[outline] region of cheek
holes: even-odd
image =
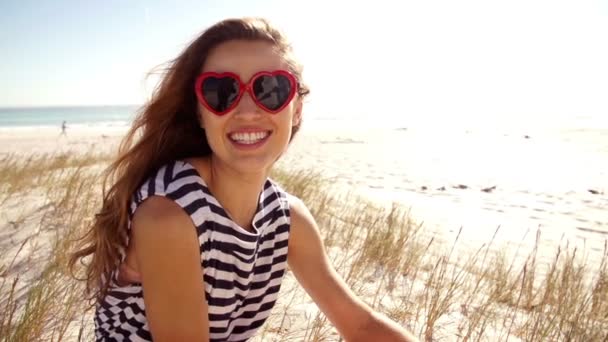
[[[217,123],[212,120],[207,120],[205,123],[205,128],[204,130],[208,140],[210,141],[218,139],[221,133],[221,130]]]
[[[292,101],[282,112],[277,114],[279,116],[278,119],[280,120],[280,124],[284,125],[288,125],[292,126],[297,124],[298,122],[296,101]]]
[[[205,117],[209,115],[209,113],[207,113],[204,107],[199,103],[197,107],[197,115],[199,122],[200,127],[204,129],[205,129],[206,123],[206,121],[209,121],[209,119]]]
[[[219,125],[220,124],[217,119],[212,116],[215,115],[199,108],[199,121],[200,125],[203,129],[208,143],[212,146],[216,144],[215,142],[219,137],[219,132],[221,132]]]
[[[280,118],[277,123],[278,127],[282,127],[281,132],[281,139],[284,140],[289,140],[290,137],[292,133],[293,127],[293,126],[297,124],[295,120],[295,118],[292,113],[280,113],[282,114],[286,114]]]

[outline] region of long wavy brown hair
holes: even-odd
[[[153,172],[164,164],[176,159],[210,155],[211,151],[204,133],[199,124],[197,109],[197,101],[194,91],[195,79],[200,72],[210,51],[218,45],[231,40],[267,41],[273,44],[281,54],[299,82],[298,96],[303,97],[309,93],[309,89],[302,81],[302,67],[294,58],[291,46],[283,34],[268,21],[261,18],[241,18],[224,20],[208,28],[197,38],[175,59],[169,62],[164,70],[164,76],[155,90],[151,99],[141,108],[130,129],[120,144],[117,157],[105,171],[103,181],[102,205],[92,224],[80,241],[79,249],[71,255],[69,266],[72,271],[79,261],[84,262],[85,272],[86,290],[88,300],[101,300],[107,292],[110,278],[121,262],[121,252],[125,253],[127,246],[127,228],[129,216],[128,207],[133,194]],[[292,136],[299,130],[299,124],[293,127]]]

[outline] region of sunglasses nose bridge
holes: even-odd
[[[244,85],[242,91],[240,99],[236,107],[238,113],[259,113],[259,108],[257,104],[250,86],[248,85]]]
[[[244,94],[242,95],[247,94],[253,98],[253,89],[251,84],[249,83],[245,83],[247,84],[241,84],[241,92]]]

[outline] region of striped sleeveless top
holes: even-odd
[[[142,185],[133,197],[130,209],[130,219],[141,202],[153,195],[163,196],[174,201],[189,215],[197,230],[200,247],[200,258],[204,273],[205,293],[207,302],[210,331],[210,341],[245,341],[254,335],[268,317],[275,303],[286,267],[290,220],[289,207],[286,193],[274,182],[267,180],[260,195],[257,210],[253,220],[253,232],[243,229],[230,219],[225,211],[211,193],[194,167],[185,161],[174,161],[162,167]],[[97,305],[94,319],[96,341],[152,341],[146,317],[141,284],[118,286],[116,270],[112,275],[108,292],[104,299]],[[125,255],[123,250],[121,256],[124,261]]]

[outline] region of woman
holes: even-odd
[[[284,37],[264,19],[228,19],[209,28],[175,60],[151,101],[146,106],[122,144],[120,158],[109,168],[111,187],[104,196],[103,207],[89,233],[86,246],[73,256],[72,265],[80,258],[92,256],[87,274],[88,286],[98,299],[95,321],[97,340],[212,341],[242,341],[252,337],[269,315],[274,304],[288,263],[296,278],[346,340],[406,341],[415,339],[400,326],[374,312],[351,292],[329,263],[315,222],[305,205],[268,179],[269,171],[299,129],[302,118],[303,99],[310,92],[301,79],[301,68],[296,62]]]

